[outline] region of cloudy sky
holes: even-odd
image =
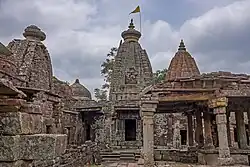
[[[121,36],[121,32],[127,28],[130,18],[133,17],[137,28],[139,28],[139,17],[135,14],[129,17],[128,15],[137,5],[141,5],[142,15],[142,32],[143,36],[140,41],[142,45],[148,52],[154,70],[167,68],[171,58],[177,50],[181,38],[183,38],[188,50],[196,60],[201,72],[216,71],[221,70],[239,73],[250,73],[250,11],[250,0],[0,0],[0,41],[7,45],[14,38],[23,38],[21,34],[26,26],[33,24],[37,25],[46,33],[47,37],[45,44],[48,47],[52,60],[54,75],[61,79],[72,83],[77,78],[93,92],[94,87],[99,87],[103,83],[103,79],[100,75],[100,64],[105,59],[107,54],[111,47],[118,46]]]

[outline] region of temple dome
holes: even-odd
[[[80,83],[79,79],[76,79],[75,83],[70,86],[72,89],[73,96],[78,97],[91,99],[91,94],[89,90],[84,86]]]
[[[42,31],[41,30],[41,29],[34,25],[31,25],[26,28],[25,29],[23,35],[26,39],[34,39],[38,40],[43,41],[46,39],[46,34]]]
[[[194,76],[200,75],[200,72],[196,63],[195,59],[191,56],[189,52],[187,52],[183,40],[181,40],[178,50],[175,55],[172,59],[171,61],[166,75],[165,80],[169,81],[174,80],[180,78],[188,78]]]
[[[123,31],[121,35],[124,40],[127,41],[138,41],[141,36],[141,33],[133,28],[135,28],[135,27],[133,23],[133,19],[131,19],[130,25],[128,27],[129,29],[125,31]]]

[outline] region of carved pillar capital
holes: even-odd
[[[208,107],[211,108],[218,108],[227,107],[228,103],[228,98],[226,97],[220,97],[222,98],[217,98],[209,100],[208,103]]]

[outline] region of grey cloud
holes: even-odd
[[[139,27],[137,15],[128,16],[129,12],[139,4],[133,0],[124,1],[106,0],[97,1],[90,0],[86,1],[72,0],[66,2],[73,6],[68,7],[64,4],[60,5],[61,0],[54,1],[48,0],[38,0],[34,1],[30,0],[5,0],[5,10],[0,9],[0,40],[5,39],[11,40],[12,36],[20,37],[25,27],[30,24],[37,24],[47,35],[47,39],[45,42],[51,55],[55,74],[64,80],[73,81],[77,76],[91,90],[101,85],[102,81],[100,74],[100,66],[111,46],[116,46],[119,42],[121,30],[125,30],[130,16],[136,18],[137,30]],[[231,8],[234,14],[219,18],[217,17],[225,12],[222,7],[217,10],[213,10],[199,17],[186,21],[180,28],[175,28],[175,25],[170,24],[165,21],[169,17],[161,15],[162,21],[152,21],[157,15],[157,4],[150,6],[153,0],[149,1],[144,0],[139,2],[144,5],[145,12],[150,11],[150,8],[154,8],[151,16],[145,13],[143,20],[148,20],[143,25],[143,36],[141,40],[142,47],[146,49],[151,58],[154,69],[166,68],[171,58],[178,47],[180,39],[183,37],[188,49],[198,62],[201,71],[213,71],[223,69],[239,72],[250,72],[248,68],[248,45],[250,42],[250,21],[248,11],[243,18],[235,8]],[[232,3],[232,0],[223,0],[224,3],[213,0],[209,8],[203,7],[202,12],[209,10],[215,6],[222,6]],[[193,16],[194,12],[201,13],[196,5],[192,7],[193,12],[185,7],[186,13],[193,13],[188,16]],[[180,9],[176,9],[179,16],[171,15],[171,20],[179,19],[183,14]],[[168,7],[160,10],[167,10],[171,7],[171,3],[166,3]],[[44,3],[45,7],[43,9],[40,2]],[[247,2],[244,7],[249,7]],[[184,0],[187,1],[198,1],[196,0]],[[165,13],[165,11],[161,11],[158,13]],[[56,6],[53,8],[53,2]],[[163,6],[165,3],[159,3]],[[217,12],[217,15],[213,13]]]
[[[96,58],[90,55],[82,55],[81,52],[77,51],[64,52],[66,53],[62,54],[52,57],[53,65],[54,68],[60,69],[64,69],[68,74],[69,75],[73,77],[79,77],[88,79],[93,78],[99,78],[100,76],[100,72],[101,66],[100,68],[101,61],[100,59],[96,59]]]

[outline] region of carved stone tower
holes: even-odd
[[[134,29],[135,27],[132,19],[128,30],[124,31],[121,35],[124,40],[124,42],[121,41],[117,54],[115,57],[115,61],[113,69],[113,75],[112,73],[110,92],[110,97],[109,95],[111,101],[123,100],[127,101],[132,100],[138,100],[138,95],[142,89],[151,84],[153,75],[152,73],[152,69],[146,50],[142,49],[142,48],[138,41],[141,36],[140,32]]]
[[[172,81],[178,78],[187,78],[193,76],[200,75],[200,72],[194,58],[191,56],[189,52],[187,52],[184,44],[183,40],[181,40],[179,48],[175,55],[172,59],[169,66],[166,76],[165,80],[170,81]]]
[[[48,52],[45,46],[41,41],[45,41],[46,37],[45,33],[41,31],[38,27],[34,25],[29,25],[24,31],[23,35],[25,38],[24,40],[16,39],[9,43],[8,47],[13,54],[13,58],[17,67],[17,76],[25,81],[24,87],[27,87],[47,90],[51,90],[52,84],[52,69],[51,60]]]

